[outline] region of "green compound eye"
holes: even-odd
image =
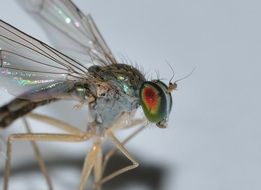
[[[172,102],[171,94],[167,92],[168,87],[163,83],[160,81],[153,81],[151,82],[147,81],[142,84],[140,92],[140,102],[143,110],[147,118],[150,122],[156,123],[158,124],[163,121],[166,120],[171,110]]]

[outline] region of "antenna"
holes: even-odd
[[[177,89],[177,82],[181,81],[187,78],[192,75],[193,71],[194,72],[196,68],[196,66],[193,68],[191,72],[183,77],[180,77],[182,78],[176,80],[175,82],[174,80],[174,84],[172,81],[175,75],[174,69],[173,68],[169,63],[167,60],[166,62],[169,66],[173,73],[173,74],[170,80],[169,81],[168,92],[170,93],[175,90]]]
[[[193,71],[194,72],[196,68],[196,66],[195,66],[190,73],[183,77],[175,81],[174,83],[176,83],[185,79],[192,75]]]
[[[177,87],[176,80],[173,84],[172,82],[173,78],[174,78],[175,74],[174,70],[170,63],[167,61],[166,62],[170,68],[172,70],[173,74],[170,80],[169,81],[168,91],[167,89],[168,93],[170,93],[176,89]]]
[[[170,80],[169,81],[170,84],[173,79],[175,75],[174,69],[173,68],[170,63],[166,60],[166,62],[172,71],[173,74]]]

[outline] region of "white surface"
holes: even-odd
[[[261,53],[260,1],[251,0],[247,1],[226,0],[214,1],[202,0],[198,1],[190,0],[181,1],[177,0],[149,1],[130,0],[126,1],[115,0],[101,1],[82,1],[78,0],[77,3],[83,11],[91,13],[113,52],[127,56],[136,61],[148,72],[153,74],[156,69],[164,79],[169,79],[172,74],[165,60],[169,61],[174,67],[176,74],[176,78],[183,76],[192,70],[195,65],[197,68],[193,75],[179,84],[179,89],[173,95],[174,105],[168,129],[163,130],[155,128],[148,129],[134,139],[127,147],[141,159],[149,163],[161,164],[169,168],[170,173],[166,180],[166,190],[217,190],[246,189],[257,190],[261,189],[260,177],[261,173],[261,146],[260,105]],[[0,0],[0,18],[43,40],[48,40],[41,28],[12,1]],[[59,108],[55,108],[53,112],[58,112]]]

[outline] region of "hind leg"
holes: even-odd
[[[44,176],[46,180],[48,187],[49,190],[53,190],[53,189],[50,177],[49,177],[47,169],[41,153],[39,148],[36,142],[35,141],[31,141],[31,144],[33,148],[34,153],[38,162],[40,169]],[[23,118],[23,121],[25,125],[26,131],[27,129],[28,134],[32,134],[31,128],[30,128],[29,124],[25,118]]]
[[[76,142],[88,140],[88,139],[93,135],[89,133],[85,133],[81,131],[75,127],[56,119],[46,116],[38,114],[28,114],[28,117],[49,124],[54,127],[60,129],[69,133],[70,134],[57,134],[39,133],[17,134],[10,135],[8,138],[7,147],[7,154],[6,152],[7,157],[5,165],[4,184],[3,182],[4,188],[4,190],[8,190],[8,185],[10,173],[11,164],[12,148],[12,143],[16,141],[32,141],[30,142],[39,141],[56,141],[65,142],[63,141],[72,142]],[[37,158],[41,160],[41,156],[37,156],[39,157]],[[40,165],[44,162],[40,161],[39,161]],[[45,170],[44,173],[46,173]]]
[[[58,134],[38,133],[33,133],[31,134],[13,134],[8,137],[7,146],[7,157],[5,165],[4,187],[3,189],[6,190],[8,190],[8,184],[9,180],[11,163],[12,155],[12,146],[13,142],[22,141],[46,141],[65,142],[80,142],[88,140],[91,136],[90,134],[81,135],[67,134]]]

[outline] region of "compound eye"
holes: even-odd
[[[143,110],[147,118],[150,122],[156,123],[160,122],[166,118],[168,114],[167,101],[166,94],[163,90],[158,84],[151,82],[147,81],[146,83],[145,81],[141,87],[140,94],[140,102]]]

